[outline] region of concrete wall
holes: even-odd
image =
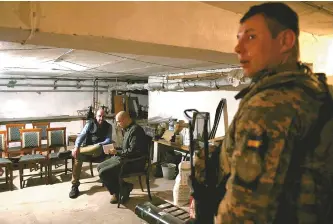
[[[43,92],[39,94],[32,92],[21,92],[19,93],[1,93],[2,103],[2,107],[0,107],[0,118],[14,118],[27,117],[46,116],[69,115],[78,115],[77,110],[87,109],[92,103],[93,93],[91,92]],[[107,93],[102,93],[104,94],[99,94],[99,101],[103,104],[107,105]]]
[[[32,92],[22,92],[18,93],[1,93],[2,105],[0,108],[0,118],[12,118],[35,117],[46,116],[69,115],[78,115],[77,110],[87,109],[92,103],[93,92],[85,92],[43,92],[40,94]],[[67,126],[67,133],[75,133],[80,132],[82,125],[82,121],[73,121],[71,122],[61,122],[51,123],[51,127]],[[99,101],[103,104],[107,105],[107,93],[99,94]]]
[[[93,93],[87,92],[45,92],[39,93],[22,92],[18,93],[0,93],[2,100],[2,105],[0,108],[0,118],[15,118],[43,116],[72,115],[78,115],[77,110],[81,110],[86,109],[92,104]],[[148,106],[148,96],[135,94],[131,94],[132,97],[138,97],[140,105]],[[101,105],[108,105],[108,99],[106,91],[105,93],[99,94],[99,101]]]
[[[309,33],[301,32],[300,39],[299,37],[300,43],[300,54],[302,62],[313,63],[313,68],[314,72],[323,72],[330,76],[333,76],[333,64],[331,63],[333,59],[333,36],[319,36],[313,35]]]
[[[43,92],[39,94],[34,92],[6,93],[0,93],[2,101],[2,105],[0,108],[0,118],[12,118],[35,117],[47,116],[68,115],[78,115],[77,110],[87,109],[92,104],[93,94],[92,92]],[[76,133],[80,132],[83,126],[82,121],[72,121],[70,122],[59,122],[51,123],[51,127],[58,127],[67,126],[67,133]],[[99,95],[99,101],[101,105],[108,105],[108,100],[107,91]],[[140,105],[148,105],[148,96],[133,94],[130,96],[138,96]],[[5,129],[5,126],[0,126],[0,129]],[[32,127],[30,123],[26,127]]]

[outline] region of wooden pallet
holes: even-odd
[[[156,206],[161,209],[162,209],[162,211],[170,214],[175,217],[184,221],[184,222],[188,220],[190,217],[189,213],[183,209],[176,206],[172,204],[168,203],[162,203],[164,204],[156,205]]]

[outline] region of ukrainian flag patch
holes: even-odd
[[[262,141],[261,140],[257,140],[249,139],[247,142],[247,146],[250,147],[254,148],[258,148],[262,145]]]

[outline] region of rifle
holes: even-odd
[[[191,195],[195,201],[195,217],[185,222],[188,224],[214,224],[214,217],[217,212],[218,205],[225,192],[223,182],[222,185],[218,185],[219,160],[220,146],[209,145],[208,132],[209,113],[205,112],[199,112],[194,109],[188,109],[183,112],[189,121],[190,147],[190,162],[191,166],[190,183],[192,191]],[[200,122],[197,121],[201,119],[203,123],[202,133],[195,133],[198,135],[194,136],[195,128],[200,129],[198,126]],[[198,165],[200,159],[204,161],[204,168],[200,169]],[[193,113],[193,118],[188,114],[191,112]]]

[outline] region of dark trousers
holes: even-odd
[[[99,176],[101,180],[105,187],[109,190],[110,194],[117,194],[119,191],[119,175],[122,163],[122,158],[121,158],[117,156],[114,156],[110,158],[101,163],[97,166],[97,169],[99,173]],[[132,164],[129,166],[124,166],[123,174],[124,173],[129,173],[134,172],[140,170],[144,168],[144,165],[141,161],[140,163],[136,163]]]
[[[110,194],[114,194],[119,192],[119,183],[118,179],[121,166],[121,158],[117,156],[114,156],[109,159],[106,160],[98,165],[97,168],[99,175],[100,178],[105,187],[109,190]]]

